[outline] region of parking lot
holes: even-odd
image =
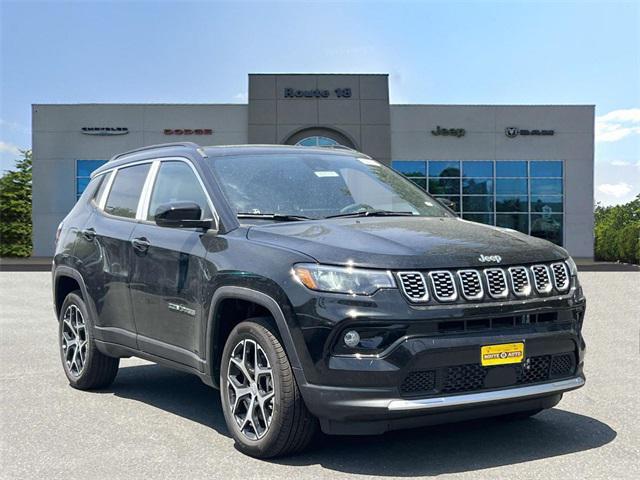
[[[580,275],[589,301],[584,333],[588,343],[585,388],[566,395],[558,407],[525,421],[502,423],[492,420],[391,433],[378,437],[319,437],[311,449],[302,455],[271,461],[254,460],[236,451],[224,425],[217,392],[201,383],[197,378],[134,359],[123,360],[116,382],[104,392],[79,392],[69,387],[62,371],[57,348],[56,325],[51,305],[50,275],[45,272],[0,272],[0,305],[1,479],[66,478],[222,479],[243,478],[344,478],[364,476],[398,477],[447,476],[478,479],[483,478],[637,478],[640,471],[640,415],[638,410],[640,391],[640,272],[584,272]]]

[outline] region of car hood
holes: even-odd
[[[480,256],[500,256],[503,265],[551,261],[566,258],[566,251],[549,242],[522,234],[518,232],[466,221],[456,218],[397,217],[359,217],[283,223],[273,223],[249,227],[247,235],[250,240],[298,251],[314,258],[320,263],[391,269],[414,269],[453,268],[495,265],[495,261],[481,262]]]

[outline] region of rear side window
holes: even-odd
[[[164,161],[161,165],[156,178],[155,183],[151,197],[147,219],[152,221],[159,206],[164,204],[183,201],[194,202],[200,206],[202,213],[201,219],[212,218],[212,214],[208,204],[207,197],[198,179],[190,166],[183,162],[177,161]]]
[[[128,218],[135,218],[138,204],[143,186],[150,167],[150,163],[118,169],[105,205],[105,211],[112,215]]]

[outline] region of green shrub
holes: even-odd
[[[23,158],[16,160],[15,170],[6,171],[0,178],[0,256],[21,257],[27,257],[31,255],[32,249],[32,222],[31,218],[32,204],[32,150],[21,151]]]
[[[597,205],[595,211],[595,256],[597,260],[626,262],[640,264],[640,194],[635,199],[627,204],[607,207]]]

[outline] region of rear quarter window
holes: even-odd
[[[145,181],[150,167],[150,163],[118,169],[106,202],[104,211],[112,215],[127,218],[135,218],[138,204],[143,187]]]

